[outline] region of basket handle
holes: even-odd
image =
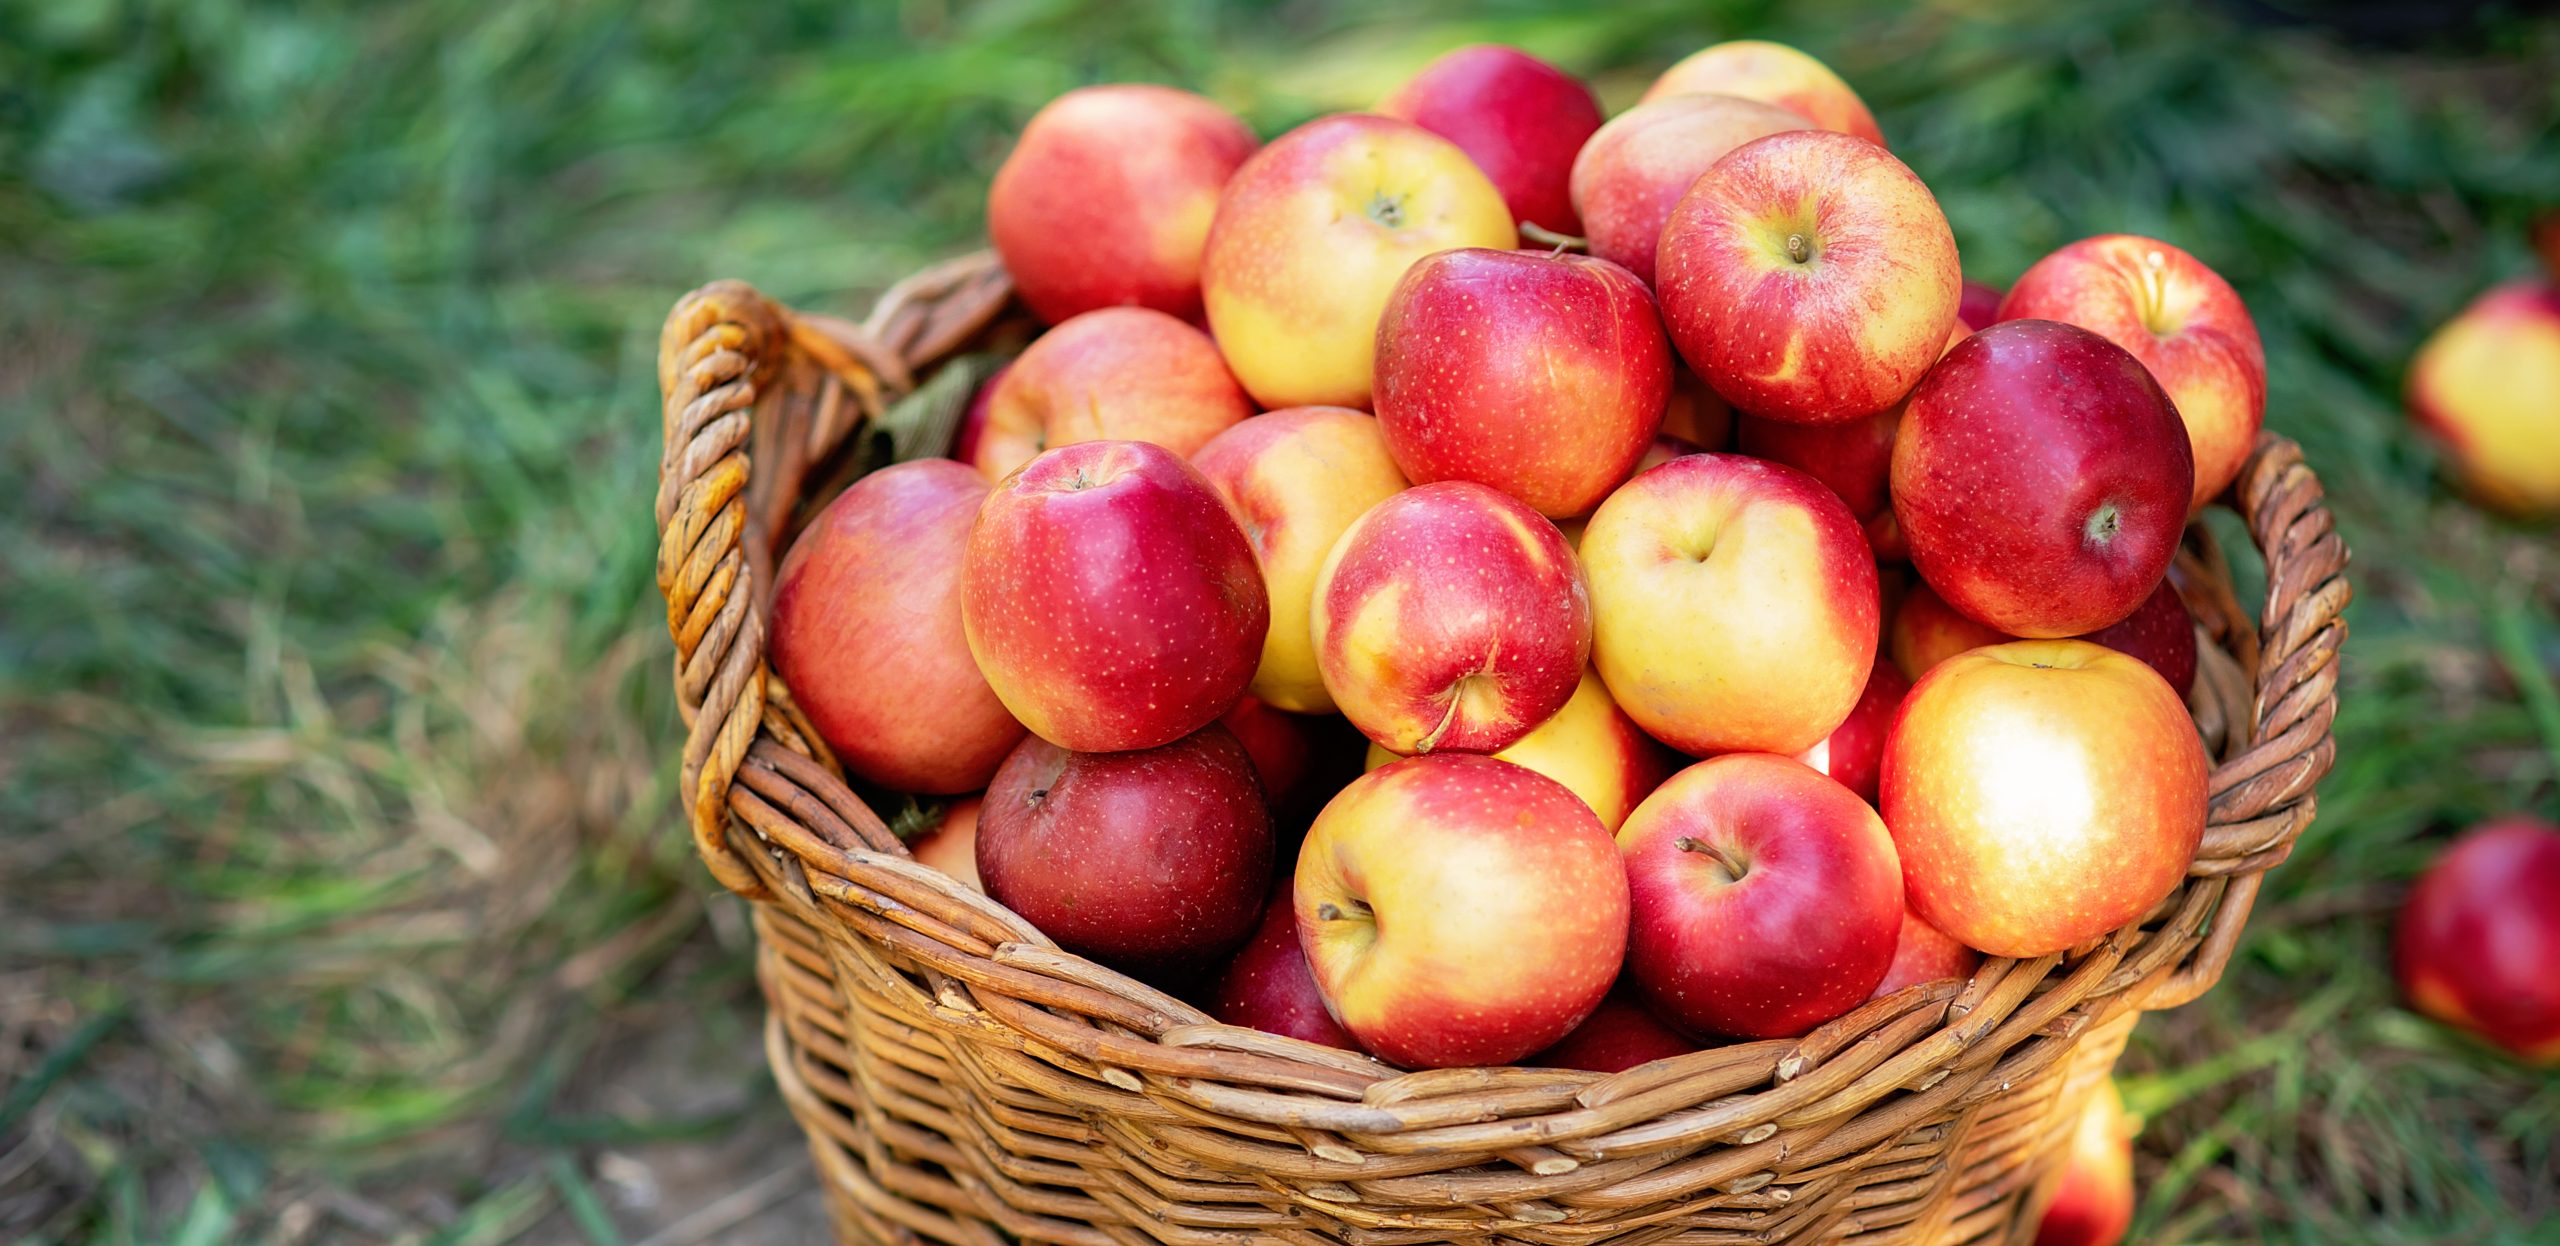
[[[913,388],[915,374],[959,349],[1010,302],[1010,280],[988,252],[932,267],[891,288],[864,325],[790,311],[741,281],[715,281],[679,299],[662,328],[659,355],[663,442],[655,513],[660,535],[656,577],[667,604],[679,706],[688,730],[680,775],[696,850],[721,884],[751,900],[770,893],[732,837],[732,807],[757,800],[736,783],[760,731],[802,757],[825,759],[824,747],[797,717],[766,662],[764,609],[776,541],[809,471],[867,419]],[[828,762],[820,768],[830,802],[861,807]],[[897,841],[870,820],[856,825],[870,848],[900,851]]]
[[[2210,776],[2208,824],[2190,875],[2224,886],[2210,929],[2186,963],[2138,991],[2133,1004],[2147,1011],[2190,1003],[2217,983],[2227,967],[2260,889],[2263,872],[2284,859],[2315,814],[2314,786],[2334,762],[2339,652],[2347,633],[2343,611],[2353,594],[2344,573],[2349,557],[2321,488],[2295,441],[2263,431],[2234,488],[2233,500],[2266,564],[2266,597],[2261,609],[2251,715],[2232,729],[2246,733],[2237,749]]]

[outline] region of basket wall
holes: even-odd
[[[661,344],[666,440],[659,498],[660,568],[689,730],[683,771],[695,841],[716,878],[755,902],[769,1053],[786,1100],[808,1135],[842,1241],[1133,1243],[2026,1242],[2081,1104],[2113,1065],[2139,1012],[2190,1000],[2220,977],[2266,868],[2280,861],[2313,813],[2312,787],[2329,766],[2346,554],[2292,443],[2265,436],[2233,496],[2268,569],[2262,629],[2234,598],[2228,568],[2200,526],[2174,571],[2207,642],[2193,707],[2218,760],[2206,839],[2187,884],[2144,921],[2063,956],[1987,963],[1971,981],[1924,984],[1860,1008],[1803,1039],[1731,1045],[1613,1075],[1486,1068],[1405,1074],[1349,1054],[1216,1024],[1191,1006],[1058,949],[1003,908],[913,861],[840,776],[763,662],[762,586],[794,514],[845,438],[955,352],[1024,332],[1000,267],[981,255],[929,270],[892,291],[863,325],[787,311],[737,282],[711,285],[678,303]]]

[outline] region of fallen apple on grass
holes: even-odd
[[[2400,914],[2395,939],[2395,968],[2402,992],[2420,1013],[2484,1037],[2532,1064],[2560,1066],[2560,922],[2560,827],[2525,815],[2486,822],[2465,835],[2430,866],[2413,888]]]
[[[1299,855],[1294,895],[1302,942],[1328,1009],[1367,1049],[1396,1064],[1418,1068],[1508,1064],[1565,1038],[1596,1008],[1618,974],[1628,940],[1628,878],[1615,845],[1588,808],[1560,783],[1505,761],[1465,754],[1437,754],[1400,761],[1353,781],[1318,817]]]
[[[2426,340],[2410,363],[2406,394],[2414,420],[2442,446],[2450,467],[2469,493],[2486,506],[2524,519],[2560,517],[2560,285],[2522,279],[2497,287],[2475,301]]]

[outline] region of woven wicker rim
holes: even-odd
[[[1273,1205],[1318,1202],[1345,1224],[1369,1224],[1355,1203],[1389,1198],[1410,1207],[1374,1215],[1377,1234],[1517,1232],[1559,1242],[1596,1197],[1632,1209],[1713,1188],[1739,1208],[1768,1181],[1828,1164],[1887,1164],[1923,1122],[1997,1111],[2000,1092],[2052,1070],[2077,1041],[2103,1028],[2119,1046],[2135,1012],[2182,1005],[2211,987],[2226,967],[2267,869],[2283,859],[2314,813],[2313,785],[2331,767],[2347,552],[2296,445],[2264,433],[2229,497],[2266,562],[2266,597],[2256,622],[2240,606],[2212,537],[2198,524],[2173,571],[2206,638],[2194,708],[2217,752],[2206,831],[2188,880],[2146,918],[2063,955],[1987,962],[1971,980],[1923,984],[1862,1006],[1801,1039],[1732,1044],[1610,1075],[1509,1067],[1404,1073],[1360,1056],[1218,1023],[1182,1000],[1061,950],[1021,917],[920,864],[848,786],[765,662],[764,598],[775,548],[812,473],[846,437],[943,361],[1020,317],[1001,266],[984,253],[936,266],[891,289],[863,324],[786,310],[738,281],[705,285],[676,304],[661,339],[664,445],[656,513],[680,704],[688,726],[681,776],[696,848],[715,877],[738,895],[820,915],[828,939],[864,941],[906,967],[933,999],[932,1024],[963,1038],[1028,1053],[1052,1069],[1040,1090],[1099,1111],[1116,1090],[1236,1135],[1236,1168],[1271,1187]],[[1753,1232],[1761,1240],[1807,1236],[1810,1206]],[[1443,1225],[1409,1208],[1471,1207]]]

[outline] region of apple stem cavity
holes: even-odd
[[[1331,902],[1320,903],[1315,912],[1319,921],[1368,920],[1371,912],[1366,905],[1355,899],[1344,902],[1351,906],[1348,910]]]
[[[1748,872],[1744,864],[1726,848],[1694,837],[1683,836],[1676,838],[1673,845],[1681,851],[1698,853],[1708,857],[1722,873],[1726,882],[1736,882],[1743,878]]]

